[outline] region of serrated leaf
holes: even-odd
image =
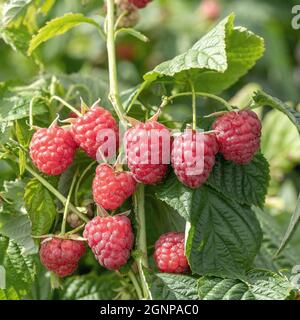
[[[112,300],[117,294],[117,290],[120,286],[120,282],[116,274],[112,273],[108,273],[97,276],[86,276],[74,277],[68,278],[60,295],[62,300]]]
[[[18,155],[19,161],[18,159],[19,167],[19,173],[21,177],[23,175],[25,171],[26,161],[26,154],[24,150],[23,149],[19,149]]]
[[[11,46],[13,50],[22,52],[25,55],[28,49],[28,44],[31,38],[31,35],[29,31],[26,26],[22,26],[22,28],[10,27],[5,28],[0,31],[1,36],[5,43]]]
[[[254,212],[247,206],[239,204],[233,200],[226,198],[214,190],[203,185],[201,188],[196,190],[193,199],[193,208],[191,218],[191,224],[186,245],[186,253],[192,271],[199,274],[206,275],[213,275],[232,278],[242,277],[251,265],[260,247],[262,236],[260,227]]]
[[[49,12],[56,2],[56,0],[44,0],[44,1],[41,7],[41,11],[43,14],[47,14]]]
[[[32,235],[42,235],[48,233],[55,219],[56,215],[56,208],[53,200],[48,190],[36,179],[31,179],[26,185],[24,197],[25,203],[26,208],[30,217],[32,224]]]
[[[21,248],[13,241],[3,237],[0,237],[0,260],[2,264],[5,269],[6,277],[6,289],[0,290],[0,297],[5,299],[6,298],[12,298],[12,296],[16,299],[20,299],[27,294],[30,290],[36,274],[36,270],[34,262],[32,256],[26,255],[22,252]]]
[[[262,154],[257,154],[249,164],[245,165],[238,165],[230,161],[225,161],[221,155],[217,156],[215,165],[212,172],[209,177],[207,184],[214,188],[228,197],[234,199],[240,203],[250,205],[263,206],[269,183],[269,168],[268,163]]]
[[[278,99],[267,94],[262,91],[257,91],[253,98],[253,99],[257,107],[258,106],[269,106],[278,110],[284,113],[296,127],[299,133],[300,133],[300,113],[299,113],[295,110],[291,108]]]
[[[0,122],[0,144],[4,144],[8,141],[10,136],[11,126],[9,122]]]
[[[173,274],[163,273],[152,274],[152,280],[148,282],[153,300],[198,300],[197,285],[197,279],[189,276]]]
[[[249,70],[262,55],[264,51],[264,44],[263,39],[244,28],[233,28],[234,16],[232,13],[222,21],[195,44],[191,49],[169,61],[164,62],[158,66],[152,71],[147,73],[143,78],[150,83],[160,78],[169,77],[173,77],[177,81],[188,84],[191,80],[195,85],[196,90],[207,92],[218,93],[225,89],[234,83]]]
[[[291,283],[285,278],[273,272],[265,270],[253,269],[248,272],[244,281],[233,279],[226,279],[210,277],[204,277],[199,280],[199,295],[201,299],[206,300],[284,300],[288,298],[293,290]]]
[[[28,147],[33,133],[29,130],[29,126],[26,121],[22,120],[16,120],[15,123],[15,133],[18,141],[20,145],[26,148],[27,147]]]
[[[73,28],[83,23],[87,23],[95,26],[99,29],[99,26],[95,20],[88,18],[81,14],[77,13],[68,13],[63,16],[53,19],[47,22],[45,26],[41,28],[35,36],[31,40],[29,45],[28,54],[31,55],[34,50],[41,44],[56,36],[61,35]]]

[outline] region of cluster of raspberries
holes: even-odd
[[[153,119],[143,123],[139,122],[127,130],[124,137],[126,154],[129,171],[119,171],[107,164],[101,164],[97,167],[92,186],[94,201],[101,207],[107,210],[116,210],[135,192],[137,182],[149,185],[158,184],[165,176],[169,166],[165,160],[169,159],[176,175],[182,183],[191,188],[198,188],[207,180],[215,162],[216,153],[220,152],[226,160],[232,161],[240,165],[248,164],[260,147],[261,124],[256,114],[250,110],[239,110],[225,113],[217,118],[212,126],[212,131],[208,133],[198,132],[194,130],[188,130],[172,138],[171,133],[164,125]],[[94,106],[83,115],[73,119],[71,127],[67,129],[54,125],[49,128],[40,128],[34,133],[30,145],[30,155],[33,162],[40,171],[48,175],[59,175],[72,164],[77,147],[81,149],[89,156],[95,159],[99,151],[103,157],[108,157],[108,138],[104,133],[99,136],[98,132],[103,130],[109,135],[114,134],[114,142],[118,146],[118,124],[110,112],[100,106]],[[134,240],[134,236],[129,218],[124,213],[112,216],[95,217],[86,226],[83,234],[97,259],[102,266],[108,269],[119,269],[128,261]],[[54,271],[58,276],[66,276],[74,271],[80,258],[84,252],[84,245],[79,241],[54,238],[45,240],[41,245],[40,255],[42,263],[50,270]],[[163,272],[183,273],[189,270],[188,263],[184,253],[184,234],[171,232],[161,236],[156,243],[154,256],[158,269]]]

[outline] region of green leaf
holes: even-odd
[[[16,120],[15,123],[15,132],[17,139],[21,146],[26,147],[24,148],[28,147],[32,136],[32,131],[29,130],[29,127],[26,121],[22,120]]]
[[[275,256],[277,256],[281,253],[288,243],[291,238],[295,232],[299,224],[300,220],[300,195],[299,195],[296,208],[290,220],[289,226],[288,227],[286,231],[279,247],[277,251]]]
[[[259,249],[261,243],[262,237],[261,229],[254,213],[248,206],[238,204],[238,203],[223,196],[219,193],[208,187],[204,186],[199,189],[197,189],[193,198],[193,205],[194,209],[191,218],[191,224],[186,245],[186,254],[188,258],[190,266],[193,272],[204,275],[211,275],[233,277],[243,276],[245,272],[251,265]]]
[[[262,154],[257,154],[249,164],[245,165],[237,165],[230,161],[226,161],[221,156],[217,156],[215,165],[207,183],[214,188],[228,197],[234,199],[240,203],[250,205],[263,206],[269,182],[269,168],[268,163]]]
[[[257,91],[253,99],[257,107],[265,106],[269,106],[278,110],[284,113],[296,127],[299,133],[300,133],[300,113],[291,108],[278,99],[267,94],[261,91]]]
[[[4,4],[2,14],[2,24],[6,26],[13,23],[15,24],[23,20],[26,16],[28,9],[37,1],[35,0],[9,0]]]
[[[211,277],[204,277],[199,279],[199,295],[201,299],[206,300],[284,300],[289,297],[293,290],[291,283],[285,278],[273,272],[265,270],[253,269],[248,272],[244,281],[233,279],[226,279]]]
[[[254,66],[255,62],[262,56],[264,49],[264,44],[263,39],[244,28],[234,28],[233,24],[235,15],[231,14],[222,21],[195,44],[191,49],[169,61],[164,62],[158,66],[152,71],[146,74],[144,78],[148,83],[168,77],[173,77],[177,82],[188,83],[192,81],[195,85],[196,90],[214,93],[218,93],[227,88],[234,83],[250,69]]]
[[[282,227],[271,215],[271,214],[258,208],[255,208],[256,215],[260,223],[261,227],[263,231],[263,241],[259,252],[255,260],[255,267],[258,268],[268,269],[277,272],[284,270],[291,270],[295,265],[299,264],[300,255],[297,248],[287,246],[283,252],[278,256],[274,260],[274,255],[280,244],[280,241],[282,237]]]
[[[22,52],[25,55],[28,49],[28,44],[31,38],[31,34],[26,26],[22,26],[22,28],[10,27],[0,30],[0,34],[5,43],[11,46],[13,50]]]
[[[19,164],[19,171],[21,177],[23,175],[25,171],[26,161],[26,154],[24,150],[23,149],[19,149],[18,155],[19,161],[18,160]]]
[[[56,36],[61,35],[82,23],[87,23],[95,26],[99,29],[99,26],[95,20],[88,18],[81,14],[77,13],[76,14],[72,13],[68,13],[63,16],[53,19],[47,22],[45,26],[41,28],[38,32],[32,39],[29,44],[28,55],[31,55],[34,50],[41,44]]]
[[[21,248],[13,241],[3,237],[0,237],[0,261],[5,269],[6,273],[6,289],[0,289],[0,298],[2,299],[9,298],[20,299],[30,292],[32,284],[35,278],[36,270],[34,262],[32,256],[26,255],[22,252]]]
[[[19,215],[14,214],[5,212],[1,212],[0,217],[0,234],[9,238],[21,247],[24,253],[28,254],[32,254],[37,253],[37,247],[32,239],[31,234],[31,222],[27,214],[23,214]]]
[[[112,273],[107,273],[96,276],[88,276],[72,277],[68,278],[60,295],[62,300],[112,300],[117,294],[117,290],[120,286],[120,282],[116,274]]]
[[[10,136],[11,126],[9,122],[0,122],[0,144],[4,144],[9,140]]]
[[[55,219],[56,215],[56,208],[53,200],[48,190],[36,179],[31,179],[26,186],[24,195],[25,205],[30,217],[32,224],[32,235],[42,235],[48,233]]]
[[[44,0],[44,2],[41,8],[41,11],[44,15],[48,13],[54,5],[56,2],[56,0]]]
[[[198,300],[197,285],[197,279],[189,276],[183,275],[172,274],[164,273],[158,273],[151,276],[152,279],[148,282],[153,300]]]

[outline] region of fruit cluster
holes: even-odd
[[[101,208],[107,210],[117,210],[135,191],[137,182],[152,186],[162,181],[168,169],[170,160],[174,171],[180,181],[185,185],[191,188],[199,188],[207,179],[214,166],[216,153],[220,152],[226,160],[232,161],[239,165],[248,164],[260,147],[261,124],[256,114],[250,110],[239,110],[225,113],[217,118],[212,126],[213,130],[207,133],[189,129],[172,138],[169,129],[157,121],[157,116],[143,123],[136,121],[126,132],[124,138],[124,145],[129,171],[120,170],[105,163],[98,164],[92,186],[93,197],[96,204]],[[119,135],[117,122],[109,111],[97,105],[89,109],[85,114],[72,119],[72,125],[67,128],[60,127],[55,124],[47,128],[39,128],[33,136],[30,145],[30,155],[33,162],[40,171],[48,175],[59,175],[69,167],[73,161],[77,148],[81,149],[89,156],[95,159],[99,151],[103,159],[108,156],[108,149],[118,147]],[[97,259],[102,266],[108,269],[119,269],[128,261],[134,240],[130,219],[125,214],[118,214],[113,216],[107,215],[94,217],[86,226],[83,234]],[[47,239],[41,244],[40,256],[42,263],[50,270],[62,277],[72,273],[76,268],[78,261],[84,252],[84,244],[79,241],[55,238]],[[183,273],[190,269],[184,253],[184,233],[176,233],[172,232],[163,235],[156,241],[154,256],[158,269],[163,272]],[[112,134],[114,139],[109,140]]]

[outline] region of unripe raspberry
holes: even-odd
[[[127,216],[123,215],[112,216],[102,217],[98,216],[91,220],[86,226],[83,235],[87,240],[95,256],[101,265],[106,268],[112,270],[117,270],[127,263],[133,245],[134,237],[132,230],[131,223]]]
[[[142,8],[146,7],[152,0],[129,0],[130,2],[136,6],[136,7],[141,9]]]
[[[116,172],[113,168],[106,164],[100,164],[96,170],[96,174],[93,181],[93,193],[94,201],[103,208],[107,210],[114,210],[118,208],[122,205],[124,201],[134,193],[136,185],[136,182],[131,173],[127,172]]]
[[[212,169],[215,163],[215,156],[218,151],[218,144],[214,134],[206,134],[192,130],[186,130],[185,132],[176,137],[172,145],[171,162],[175,173],[180,181],[187,186],[191,188],[197,188],[203,184],[207,180]]]
[[[133,27],[138,23],[139,19],[139,13],[137,7],[133,5],[130,1],[131,0],[115,0],[116,5],[116,18],[117,18],[122,15],[126,12],[126,14],[119,20],[118,27],[122,28],[123,27],[127,28],[132,27]]]
[[[77,268],[78,263],[81,257],[85,251],[85,247],[82,241],[69,240],[57,238],[47,238],[41,243],[40,254],[40,258],[41,262],[48,270],[52,271],[60,277],[64,277],[73,273]]]
[[[84,223],[84,221],[80,219],[76,213],[72,212],[70,212],[67,216],[67,221],[69,225],[73,228],[76,228],[80,226]],[[86,214],[89,218],[93,218],[94,215],[93,210],[90,206],[87,208],[87,212]]]
[[[145,123],[140,123],[125,132],[125,144],[128,166],[137,181],[146,184],[155,184],[161,181],[165,175],[168,168],[168,164],[170,159],[170,132],[165,126],[155,121],[152,120]]]
[[[220,151],[226,160],[230,160],[238,164],[246,164],[250,162],[255,154],[260,149],[261,124],[260,120],[254,112],[250,110],[242,110],[237,112],[235,111],[229,112],[216,119],[212,127],[216,132],[216,136],[220,147]]]
[[[56,125],[54,125],[49,128],[42,128],[37,130],[34,134],[31,141],[29,148],[30,152],[30,156],[33,162],[38,169],[42,172],[48,175],[58,175],[65,171],[73,161],[74,156],[77,146],[73,139],[71,133],[61,128]]]
[[[221,13],[221,8],[220,4],[218,0],[204,0],[201,2],[200,9],[200,14],[205,18],[208,20],[214,20],[218,19]]]
[[[158,268],[161,272],[176,273],[184,273],[189,271],[189,267],[187,259],[184,253],[184,233],[174,232],[170,232],[165,234],[164,234],[156,241],[155,246],[154,258]]]
[[[99,148],[105,157],[112,156],[116,149],[118,144],[118,126],[116,121],[110,112],[105,109],[101,107],[96,106],[92,108],[82,116],[77,118],[74,122],[70,131],[75,141],[79,146],[82,149],[91,157],[95,159]],[[104,147],[105,143],[107,145]]]

